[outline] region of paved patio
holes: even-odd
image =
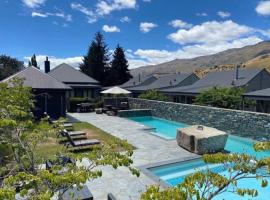
[[[126,140],[137,148],[134,152],[132,158],[134,162],[134,166],[137,167],[177,159],[189,159],[193,157],[197,156],[179,147],[175,140],[166,140],[159,137],[155,136],[144,130],[145,126],[139,123],[122,118],[103,115],[99,115],[92,113],[71,113],[70,116],[80,121],[90,123],[103,130],[119,138]],[[116,170],[109,166],[101,167],[103,173],[102,177],[87,183],[93,195],[95,200],[103,200],[107,199],[107,194],[112,193],[119,200],[135,200],[139,199],[141,193],[145,190],[147,185],[155,184],[156,182],[149,177],[142,173],[139,178],[131,174],[127,168],[121,167]]]

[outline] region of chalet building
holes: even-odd
[[[69,65],[64,63],[57,66],[54,69],[50,70],[50,62],[46,58],[45,65],[45,73],[46,73],[51,76],[67,85],[72,89],[67,92],[67,98],[74,98],[72,97],[91,99],[99,97],[100,89],[101,91],[101,86],[98,81],[86,75],[78,70],[77,70]]]
[[[255,111],[257,112],[270,113],[270,88],[266,88],[266,89],[259,90],[247,93],[246,93],[242,96],[247,99],[250,99],[256,101],[256,106],[254,110]]]
[[[191,85],[200,79],[193,73],[178,73],[176,74],[172,74],[162,75],[158,77],[156,75],[156,77],[155,81],[154,81],[149,84],[145,84],[134,87],[127,88],[132,92],[132,93],[134,97],[136,97],[140,94],[147,91],[148,90],[158,90],[171,88],[184,86]]]
[[[178,87],[160,90],[165,94],[171,97],[171,100],[175,102],[188,103],[192,103],[195,97],[202,92],[206,90],[210,89],[214,87],[240,87],[245,88],[246,92],[250,92],[267,88],[270,88],[270,75],[267,70],[263,69],[241,69],[237,68],[236,70],[227,71],[215,72],[210,73],[203,78],[199,80],[193,84],[189,86]]]
[[[45,73],[34,67],[27,67],[21,71],[3,80],[2,82],[8,82],[14,78],[24,78],[24,85],[32,88],[33,93],[35,97],[35,110],[33,111],[36,118],[40,118],[45,112],[51,117],[55,119],[66,116],[66,92],[70,90],[71,88],[65,84],[51,76]]]
[[[152,83],[157,80],[159,75],[158,74],[148,75],[143,75],[139,74],[139,75],[134,77],[125,83],[121,85],[118,86],[122,88],[128,89],[132,87],[134,87],[148,85]]]

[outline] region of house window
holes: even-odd
[[[74,92],[74,96],[76,97],[83,98],[84,96],[83,90],[81,89],[75,89]]]

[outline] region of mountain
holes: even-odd
[[[141,67],[131,70],[132,75],[135,76],[139,74],[143,74],[146,75],[156,73],[166,73],[185,72],[183,73],[201,71],[206,69],[207,72],[210,67],[211,69],[218,68],[226,68],[228,65],[230,69],[234,64],[244,63],[246,67],[270,67],[270,41],[264,41],[257,44],[248,46],[241,48],[230,49],[216,54],[198,57],[190,59],[178,59],[168,62],[156,65],[145,66]]]

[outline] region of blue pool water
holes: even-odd
[[[143,124],[148,127],[155,129],[152,133],[166,139],[175,139],[176,137],[177,129],[186,127],[189,125],[182,123],[170,121],[164,119],[148,116],[144,116],[146,117],[131,117],[127,119],[129,119],[140,123]]]
[[[183,181],[186,176],[199,170],[202,171],[208,169],[215,172],[227,177],[229,176],[229,172],[225,169],[223,165],[206,165],[200,158],[195,160],[182,162],[171,164],[161,166],[148,169],[153,173],[153,174],[172,186],[175,186]],[[224,200],[222,199],[228,200],[232,199],[237,200],[247,200],[251,199],[258,200],[266,200],[270,199],[270,184],[265,189],[260,186],[261,182],[254,179],[243,179],[238,182],[238,187],[254,189],[258,189],[259,195],[255,198],[251,198],[247,196],[241,197],[237,195],[232,193],[226,192],[214,198],[216,200]],[[230,136],[227,142],[226,146],[226,150],[235,153],[247,153],[258,158],[269,157],[270,155],[270,151],[264,152],[255,152],[252,147],[254,142],[253,140],[245,139],[238,137]],[[270,182],[270,178],[267,178],[268,182]],[[233,187],[229,188],[233,190]]]

